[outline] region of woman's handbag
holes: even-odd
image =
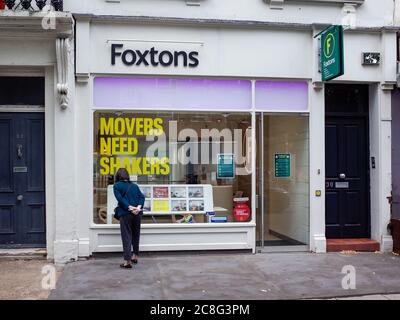
[[[119,210],[117,210],[119,206],[118,206],[114,208],[114,218],[117,220],[119,220],[118,211]],[[129,186],[126,190],[123,195],[124,198],[130,189],[132,185],[131,182]]]

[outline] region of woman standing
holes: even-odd
[[[114,194],[118,202],[118,206],[116,212],[120,222],[121,235],[122,239],[124,256],[124,263],[119,266],[122,268],[132,268],[131,263],[137,264],[138,260],[140,235],[141,219],[143,212],[142,210],[145,200],[144,196],[137,185],[130,181],[129,174],[125,168],[121,168],[117,170],[116,178],[116,182],[113,187]],[[133,248],[133,256],[132,253],[132,246]]]

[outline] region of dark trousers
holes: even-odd
[[[130,261],[132,257],[132,246],[133,248],[133,253],[137,255],[139,254],[140,226],[141,228],[141,215],[128,214],[120,217],[120,225],[121,233],[123,248],[124,256],[124,260]]]

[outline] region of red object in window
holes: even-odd
[[[5,9],[5,4],[4,0],[0,0],[0,10],[1,10]]]
[[[249,206],[248,205],[249,198],[245,197],[246,198],[234,198],[233,200],[235,204],[234,207],[233,211],[233,215],[234,221],[239,222],[246,222],[250,220],[251,216],[251,211]]]

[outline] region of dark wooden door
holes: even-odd
[[[368,164],[368,141],[367,118],[363,117],[327,117],[325,126],[326,134],[326,238],[360,238],[369,237],[369,198],[368,177],[369,173]]]
[[[11,246],[44,246],[46,242],[45,231],[45,192],[44,129],[44,113],[0,113],[0,239],[0,245]]]

